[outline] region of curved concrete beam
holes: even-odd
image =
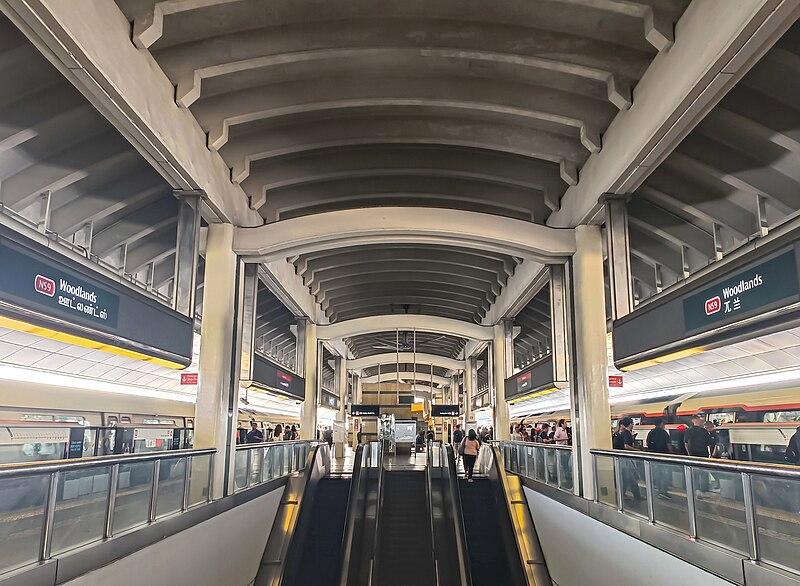
[[[323,120],[283,127],[279,132],[269,129],[244,134],[225,146],[220,153],[232,169],[233,177],[248,175],[251,162],[330,148],[339,149],[357,146],[367,147],[371,145],[433,145],[443,147],[467,147],[500,153],[506,153],[558,163],[561,178],[569,185],[577,184],[577,168],[589,155],[576,139],[537,128],[513,125],[503,118],[491,121],[452,117],[394,116],[389,124],[385,118],[375,116],[343,117],[331,120]]]
[[[386,353],[347,361],[347,368],[351,370],[360,370],[378,365],[395,364],[399,361],[400,364],[411,363],[415,362],[419,365],[431,365],[441,367],[450,370],[463,370],[465,367],[465,362],[437,355],[424,353],[400,352],[399,355],[396,353]]]
[[[398,380],[397,373],[392,372],[388,373],[384,373],[370,377],[363,377],[361,380],[362,383],[372,384],[380,382],[387,385],[385,389],[382,386],[382,390],[391,390],[391,384]],[[441,377],[434,375],[431,378],[431,375],[417,372],[416,376],[416,380],[421,382],[423,381],[427,382],[431,381],[440,387],[449,386],[452,382],[450,378]],[[413,372],[407,372],[400,370],[399,382],[403,383],[413,379]]]
[[[489,84],[479,78],[447,77],[440,79],[400,78],[372,78],[369,84],[343,84],[323,78],[311,81],[267,85],[219,95],[198,102],[191,111],[209,135],[208,146],[216,151],[227,142],[230,127],[264,120],[300,115],[310,115],[328,112],[335,115],[363,109],[417,107],[466,112],[478,117],[498,115],[577,129],[584,148],[593,153],[601,150],[600,129],[606,127],[613,117],[615,109],[605,102],[572,93],[519,83],[497,82]]]
[[[434,316],[407,314],[397,314],[393,315],[372,316],[317,326],[317,338],[325,340],[347,338],[358,335],[398,330],[405,331],[418,331],[449,335],[472,340],[488,341],[493,339],[493,326],[483,326],[463,321]]]
[[[235,228],[234,247],[236,253],[254,260],[266,261],[293,256],[316,250],[356,245],[413,243],[460,246],[472,249],[486,250],[553,263],[561,261],[575,252],[575,238],[573,229],[554,229],[530,222],[480,213],[449,209],[384,207],[345,210],[318,214],[274,223],[255,228]]]

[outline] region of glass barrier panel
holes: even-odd
[[[292,446],[287,444],[283,446],[281,476],[289,474],[291,472],[292,456]]]
[[[44,475],[0,480],[0,510],[3,520],[0,525],[0,573],[38,560],[41,536],[49,482],[49,475]]]
[[[648,518],[648,511],[647,492],[645,482],[645,478],[644,461],[630,458],[619,458],[618,463],[621,469],[623,500],[622,508],[623,512]]]
[[[160,461],[160,469],[157,490],[156,519],[179,511],[182,509],[184,489],[186,458],[171,458]]]
[[[800,481],[756,475],[752,477],[752,488],[761,560],[789,569],[800,573],[800,538],[798,538],[798,527],[800,527]]]
[[[674,529],[687,535],[689,534],[689,517],[684,469],[682,465],[669,464],[658,462],[651,462],[651,475],[653,486],[653,498],[654,522]]]
[[[561,472],[559,488],[566,490],[573,490],[573,468],[572,451],[558,450],[558,457],[560,460]]]
[[[262,481],[265,482],[271,480],[275,477],[275,457],[278,450],[273,446],[266,447],[262,456]]]
[[[211,469],[212,455],[192,456],[189,480],[189,491],[188,506],[190,507],[207,502],[209,498],[209,485]]]
[[[546,478],[545,449],[539,446],[535,446],[534,449],[535,473],[535,479],[541,482],[546,482]]]
[[[595,456],[597,501],[609,505],[616,508],[617,504],[616,495],[616,483],[614,469],[614,459],[610,456]]]
[[[154,463],[150,462],[139,462],[128,464],[120,464],[117,482],[112,533],[116,534],[136,526],[146,524],[149,519]]]
[[[74,548],[103,538],[110,477],[110,466],[67,472],[61,473],[57,488],[57,495],[54,516],[52,539],[52,554],[56,555]]]
[[[247,450],[238,450],[235,452],[234,473],[234,491],[238,491],[247,487],[248,478],[247,465]]]
[[[558,481],[557,476],[556,450],[549,449],[545,449],[546,475],[546,483],[548,484],[557,485]]]
[[[255,486],[261,482],[261,466],[262,458],[261,454],[264,448],[253,448],[249,450],[250,454],[249,460],[250,464],[248,483],[248,486]]]
[[[535,446],[526,446],[525,459],[525,473],[526,477],[531,478],[535,478],[536,464],[534,457],[535,451]]]
[[[732,472],[703,469],[699,467],[692,467],[692,474],[695,496],[695,511],[698,539],[730,549],[746,556],[749,550],[748,542],[747,523],[744,510],[743,487],[741,474]]]

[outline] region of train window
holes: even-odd
[[[129,424],[132,422],[131,417],[127,416],[121,416],[120,421],[121,424]]]
[[[728,423],[735,423],[737,420],[737,414],[734,412],[725,412],[721,413],[714,413],[709,415],[708,419],[712,421],[716,425],[722,425]]]
[[[777,411],[764,413],[764,417],[763,418],[764,422],[800,422],[800,410],[793,410],[791,411]]]
[[[19,417],[21,421],[47,422],[51,422],[54,421],[54,416],[50,415],[32,414],[23,414]]]
[[[175,426],[175,419],[162,419],[144,418],[142,423],[146,425],[168,425]]]

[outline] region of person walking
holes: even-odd
[[[456,461],[458,462],[461,456],[460,451],[460,446],[465,436],[464,432],[460,429],[460,424],[456,424],[452,434],[452,443],[455,449],[456,453]]]
[[[636,471],[634,462],[627,458],[620,458],[623,485],[622,492],[624,497],[629,488],[634,501],[639,501],[642,499],[636,475]],[[634,423],[631,417],[623,417],[619,424],[619,432],[614,441],[613,447],[618,450],[641,451],[636,447],[634,437],[632,431]]]
[[[696,415],[691,418],[691,426],[685,431],[684,438],[686,451],[689,456],[698,457],[709,458],[713,439],[707,430],[703,427],[703,419],[700,415]],[[708,495],[709,487],[709,473],[705,470],[699,469],[696,476],[698,480],[695,492],[696,498],[701,498]]]
[[[247,433],[246,439],[248,444],[256,443],[260,443],[264,442],[264,434],[259,428],[257,422],[253,420],[251,423],[251,429]]]
[[[665,428],[665,424],[664,419],[659,417],[655,422],[655,427],[648,434],[646,439],[647,451],[653,453],[667,454],[672,453],[672,446],[669,433]],[[661,467],[656,467],[654,479],[659,498],[670,500],[671,496],[668,494],[669,484],[669,471]]]
[[[800,465],[800,426],[798,426],[795,433],[793,434],[788,443],[787,449],[785,453],[785,460],[789,463],[796,465]]]
[[[326,427],[323,433],[323,439],[329,446],[329,448],[332,448],[333,440],[333,432],[331,428],[330,427]]]
[[[462,441],[459,448],[459,451],[463,457],[467,480],[469,483],[473,483],[473,472],[475,464],[480,447],[480,443],[474,430],[469,430],[468,434]]]

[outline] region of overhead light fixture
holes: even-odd
[[[182,364],[139,352],[90,339],[72,334],[65,333],[5,316],[0,315],[0,327],[6,328],[23,332],[73,345],[99,350],[159,365],[172,369],[181,370],[187,367]]]

